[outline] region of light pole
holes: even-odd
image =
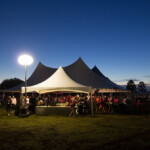
[[[33,58],[31,56],[27,55],[21,55],[18,59],[18,61],[20,64],[25,66],[25,102],[26,104],[27,92],[27,77],[26,79],[27,74],[26,76],[27,65],[31,65],[33,62]]]

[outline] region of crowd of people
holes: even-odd
[[[73,116],[78,114],[81,115],[86,114],[90,114],[91,112],[91,99],[90,95],[84,94],[62,94],[58,95],[50,94],[45,94],[41,95],[36,95],[26,96],[26,100],[24,95],[23,99],[22,97],[21,105],[19,104],[20,100],[16,99],[15,96],[8,96],[7,100],[6,101],[6,109],[8,117],[11,113],[15,113],[17,116],[20,112],[20,108],[25,110],[26,112],[35,113],[35,106],[45,106],[50,107],[48,106],[66,107],[70,107],[70,112],[69,116]],[[108,94],[106,95],[98,94],[92,96],[93,102],[93,110],[95,113],[99,113],[101,112],[103,113],[108,112],[112,113],[113,112],[126,112],[127,110],[127,108],[130,102],[125,95],[124,97],[118,95]],[[136,102],[137,110],[139,110],[142,102],[143,101],[141,97],[136,97]]]
[[[95,96],[94,101],[95,102],[96,112],[113,112],[126,111],[127,107],[129,103],[129,101],[125,95],[125,97],[117,96],[113,96],[111,93],[110,95],[100,96]]]
[[[69,116],[72,116],[76,114],[87,114],[89,113],[90,101],[89,96],[85,95],[80,96],[79,94],[73,95],[60,95],[56,96],[56,95],[51,96],[50,94],[48,95],[39,96],[37,99],[37,105],[42,106],[48,106],[46,107],[50,106],[65,107],[70,107],[70,112]]]
[[[78,94],[73,96],[74,95],[62,95],[56,96],[48,94],[44,95],[43,93],[43,95],[33,96],[35,95],[27,96],[23,96],[21,100],[19,99],[21,98],[16,99],[15,96],[8,96],[8,98],[6,100],[6,108],[7,114],[9,117],[11,113],[16,113],[14,114],[18,115],[21,113],[35,113],[35,106],[45,106],[50,107],[48,106],[66,107],[70,107],[70,116],[74,115],[75,111],[77,112],[75,113],[81,114],[85,113],[88,114],[88,107],[89,107],[87,102],[88,98],[89,97],[85,96],[80,97]]]
[[[10,97],[12,96],[8,96],[8,98],[6,102],[6,108],[7,114],[9,117],[11,112],[14,113],[16,109],[17,100],[14,96]]]
[[[28,96],[26,97],[26,101],[25,99],[25,95],[21,101],[19,96],[18,98],[17,96],[17,98],[14,96],[8,96],[5,101],[6,107],[6,111],[8,116],[12,115],[10,114],[13,113],[17,116],[23,112],[24,110],[24,113],[28,113],[30,110],[30,113],[35,113],[36,99],[34,97],[30,97],[30,100]]]
[[[72,110],[70,115],[71,117],[74,113],[81,114],[90,114],[91,112],[91,99],[90,95],[78,94],[76,95],[58,95],[60,96],[43,95],[43,96],[38,98],[37,105],[46,106],[65,106],[65,107],[69,106],[71,109]],[[93,95],[92,97],[94,106],[93,104],[93,106],[94,112],[98,113],[99,112],[116,112],[123,111],[125,112],[129,103],[129,100],[125,97],[117,96],[111,95],[113,94],[105,95],[103,96],[99,94],[100,95]]]

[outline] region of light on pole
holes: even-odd
[[[26,78],[27,74],[26,76],[27,65],[31,65],[33,62],[33,58],[31,56],[27,55],[21,55],[18,59],[18,61],[20,64],[25,66],[25,100],[26,102],[27,92],[27,76]]]

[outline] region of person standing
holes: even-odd
[[[7,115],[10,116],[11,103],[11,96],[8,96],[8,99],[6,101],[6,107]]]
[[[97,113],[100,109],[100,97],[98,95],[95,100],[96,107],[96,111]]]
[[[29,105],[29,102],[30,100],[28,95],[26,98],[26,105]]]
[[[30,99],[29,111],[32,113],[35,113],[35,109],[38,99],[40,100],[42,98],[38,98],[37,101],[35,95],[32,95]]]
[[[51,104],[51,95],[48,95],[47,102],[47,106],[50,106]]]
[[[12,112],[15,112],[15,108],[16,108],[17,101],[14,95],[11,99],[12,108]]]
[[[75,114],[75,108],[76,102],[74,97],[72,97],[71,100],[72,101],[70,106],[71,110],[69,116],[72,117],[70,116],[75,116],[76,112]]]
[[[106,102],[106,96],[104,96],[103,95],[101,104],[102,106],[102,111],[105,112]]]
[[[115,112],[118,112],[119,108],[119,100],[117,96],[114,98],[113,108]]]
[[[109,111],[109,112],[113,112],[113,98],[111,94],[108,99]]]

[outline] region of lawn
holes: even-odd
[[[19,118],[12,114],[9,116],[6,115],[5,109],[0,108],[0,150],[81,150],[96,150],[100,149],[103,150],[107,149],[116,150],[118,149],[123,150],[131,150],[135,149],[137,150],[146,149],[150,149],[150,115],[134,115],[112,114],[102,114],[94,115],[93,117],[89,116],[79,116],[75,117],[59,116],[42,116],[32,115],[26,118]]]

